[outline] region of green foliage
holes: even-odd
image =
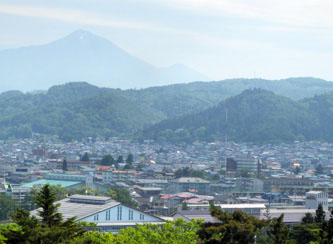
[[[314,223],[314,219],[311,213],[306,213],[304,217],[302,219],[302,224],[310,224]]]
[[[143,131],[144,136],[161,141],[165,140],[173,142],[190,142],[196,140],[212,141],[217,139],[222,140],[227,133],[229,140],[239,141],[265,143],[263,142],[276,142],[302,140],[315,136],[312,115],[308,111],[306,105],[300,102],[296,102],[284,97],[278,96],[271,92],[258,89],[244,91],[240,94],[204,111],[175,119],[165,120]],[[226,125],[226,110],[228,110],[228,122]]]
[[[63,171],[67,171],[68,170],[68,166],[67,161],[65,158],[62,163],[62,169]]]
[[[266,220],[260,220],[252,216],[246,214],[240,211],[236,211],[232,213],[225,212],[219,209],[212,204],[210,210],[212,215],[221,221],[221,223],[202,223],[200,231],[199,229],[198,234],[203,243],[208,244],[228,243],[229,244],[248,244],[255,243],[255,238],[263,229],[267,222]]]
[[[0,221],[5,220],[7,220],[9,216],[8,214],[12,211],[14,211],[16,207],[15,201],[9,196],[6,194],[1,194],[0,192]]]
[[[116,163],[115,162],[115,161],[113,157],[111,156],[113,155],[108,154],[106,155],[105,155],[101,161],[101,165],[106,166],[110,166]]]
[[[332,83],[312,78],[294,78],[285,80],[273,81],[258,79],[235,79],[216,82],[196,82],[136,90],[127,90],[99,88],[84,82],[77,82],[51,87],[46,93],[35,94],[13,91],[0,94],[0,139],[15,138],[30,138],[33,132],[37,133],[58,135],[65,140],[79,139],[90,136],[94,137],[98,136],[104,137],[132,135],[139,131],[165,119],[170,119],[202,111],[216,105],[228,97],[235,96],[243,91],[254,87],[273,91],[280,95],[286,96],[293,99],[300,99],[333,90]],[[243,131],[238,132],[231,128],[230,134],[233,139],[254,140],[259,132],[258,137],[268,136],[268,140],[288,140],[308,138],[321,138],[330,141],[332,137],[332,113],[331,108],[332,102],[331,95],[301,101],[303,105],[316,115],[319,119],[314,119],[306,130],[310,134],[298,130],[299,125],[303,125],[299,117],[295,123],[288,122],[289,117],[297,117],[304,112],[286,116],[288,112],[294,112],[288,108],[281,112],[279,106],[271,105],[272,114],[265,114],[258,117],[259,121],[267,115],[274,115],[261,129],[261,124],[251,126],[250,135],[246,138]],[[224,119],[221,113],[217,113],[221,118],[221,122],[201,123],[206,120],[210,121],[214,111],[201,114],[209,116],[198,119],[193,127],[182,127],[185,129],[177,132],[173,129],[165,128],[155,137],[161,140],[186,141],[198,139],[213,140],[221,135],[221,124]],[[235,116],[243,117],[244,110],[248,113],[253,107],[245,105]],[[242,119],[236,126],[241,126],[246,120]],[[257,114],[250,120],[250,124],[254,122]],[[278,135],[284,129],[288,129],[284,134]],[[315,132],[311,132],[313,128],[321,128]],[[219,108],[216,112],[224,112]],[[274,122],[271,127],[268,122]],[[274,134],[273,129],[279,129]],[[283,101],[281,105],[287,105]],[[272,112],[277,109],[276,114]],[[268,99],[263,102],[270,102]]]
[[[118,163],[116,164],[119,164],[124,162],[123,157],[121,154],[120,157],[119,155],[116,162]]]
[[[133,156],[130,152],[127,157],[126,162],[128,164],[132,164],[134,161]]]
[[[38,210],[38,215],[42,218],[41,222],[48,227],[57,226],[62,220],[61,214],[57,212],[58,207],[59,208],[60,204],[53,204],[56,200],[56,196],[51,190],[49,185],[44,185],[41,189],[36,195],[35,197],[35,201],[38,206],[41,207],[41,210]]]
[[[80,161],[89,161],[90,159],[89,155],[86,151],[84,154],[80,159]]]
[[[269,243],[274,244],[285,244],[289,243],[289,231],[288,227],[284,224],[283,219],[284,215],[282,214],[279,218],[273,219],[270,224],[270,227],[267,232],[269,239]]]
[[[56,197],[55,193],[51,189],[49,185],[44,185],[35,197],[35,202],[42,209],[37,211],[41,219],[31,216],[29,212],[22,209],[19,209],[15,212],[11,214],[12,219],[15,225],[8,225],[1,229],[0,232],[6,239],[6,243],[51,243],[69,243],[70,240],[82,235],[85,231],[82,224],[75,223],[75,218],[71,218],[64,221],[61,214],[57,212],[58,204],[54,204]]]
[[[182,168],[178,169],[175,173],[176,178],[185,177],[196,177],[207,180],[211,180],[211,178],[210,174],[205,171],[199,170],[194,170],[187,167],[186,168]]]
[[[161,225],[161,226],[152,224],[138,225],[134,228],[121,229],[117,235],[115,235],[108,233],[104,233],[94,232],[86,233],[79,237],[75,239],[72,243],[77,244],[96,244],[102,243],[109,244],[196,244],[198,237],[196,233],[199,227],[199,223],[195,221],[186,222],[181,219],[175,221],[171,221]]]
[[[320,231],[321,229],[320,224],[315,223],[309,224],[301,223],[303,224],[299,224],[292,226],[290,233],[290,237],[293,241],[294,239],[297,244],[308,244],[308,243],[317,241],[320,237],[319,238]]]
[[[241,169],[239,174],[240,174],[241,177],[246,178],[250,178],[251,177],[250,172],[251,171],[247,168],[242,168],[244,169]]]
[[[325,212],[323,208],[322,204],[319,204],[317,210],[316,209],[316,214],[314,220],[317,223],[321,223],[325,221]]]
[[[113,235],[112,233],[88,232],[87,232],[82,235],[74,239],[71,243],[72,244],[113,244],[117,243],[115,239],[115,235]]]
[[[137,202],[133,200],[129,192],[125,189],[116,187],[111,187],[105,194],[105,195],[110,197],[115,200],[118,201],[123,204],[130,207],[136,207],[138,206]]]

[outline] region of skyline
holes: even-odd
[[[26,0],[11,1],[5,0],[0,5],[0,29],[3,34],[0,43],[1,49],[44,44],[63,37],[79,29],[86,30],[106,38],[133,55],[154,65],[162,67],[180,63],[188,66],[208,76],[213,80],[242,77],[249,78],[280,79],[290,77],[298,77],[311,76],[333,81],[333,73],[329,64],[333,58],[333,52],[330,42],[333,38],[333,18],[329,14],[333,8],[333,3],[325,0],[315,1],[270,1],[269,4],[262,0],[244,1],[186,0],[176,1],[128,0],[119,2],[102,0],[92,1],[88,0],[71,2],[60,0],[50,2]]]

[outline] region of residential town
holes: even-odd
[[[46,184],[63,188],[72,193],[62,200],[61,212],[69,217],[76,216],[81,220],[96,223],[101,231],[116,232],[120,229],[140,223],[160,223],[166,220],[182,218],[188,220],[201,218],[207,221],[212,221],[209,211],[210,203],[215,205],[226,211],[241,210],[262,219],[284,215],[284,221],[288,224],[300,223],[306,213],[314,214],[320,203],[325,210],[333,209],[333,182],[331,178],[333,171],[333,144],[318,142],[295,142],[288,144],[274,144],[262,145],[227,142],[206,143],[197,141],[191,144],[183,144],[157,143],[149,140],[141,142],[116,138],[105,140],[88,138],[81,141],[66,143],[62,142],[56,137],[49,137],[36,134],[31,140],[0,141],[0,193],[9,195],[21,207],[33,189],[38,188]],[[112,188],[127,190],[137,207],[132,207],[105,196],[105,192]],[[114,163],[103,163],[107,154],[112,156]],[[104,205],[116,210],[105,211]]]

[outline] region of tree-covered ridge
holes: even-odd
[[[11,137],[22,138],[30,137],[32,132],[45,134],[58,135],[62,138],[68,140],[91,136],[93,137],[128,136],[136,133],[166,119],[172,119],[191,114],[192,118],[197,113],[209,109],[200,115],[207,117],[201,118],[204,127],[193,128],[185,128],[190,133],[180,131],[175,137],[183,139],[189,137],[205,139],[219,138],[224,135],[220,128],[223,120],[223,106],[220,102],[227,98],[241,93],[244,89],[258,87],[267,89],[294,99],[306,97],[325,92],[333,89],[333,83],[311,78],[295,78],[276,81],[257,79],[237,79],[213,82],[196,82],[134,90],[135,89],[125,90],[96,87],[85,82],[74,82],[51,87],[47,92],[23,93],[16,91],[11,91],[0,94],[0,139],[6,139]],[[283,114],[279,119],[284,121],[281,125],[281,130],[286,128],[285,136],[279,139],[283,140],[302,137],[303,133],[294,132],[290,133],[296,125],[285,125],[289,119],[288,111],[282,111],[285,103],[281,101],[280,107]],[[320,112],[315,107],[329,100],[321,101],[318,96],[318,105],[310,104],[308,98],[302,105],[289,99],[288,102],[294,103],[296,111],[305,106],[308,110],[314,107],[316,113]],[[216,109],[221,115],[222,120],[218,122],[212,122],[211,117]],[[248,135],[247,140],[257,140],[254,128],[254,135]],[[248,111],[248,108],[245,101],[238,108]],[[242,134],[233,137],[236,139],[243,138]],[[298,112],[289,111],[295,116]],[[170,124],[167,120],[161,124]],[[207,121],[212,125],[204,125]],[[232,127],[230,134],[233,139]],[[292,109],[288,105],[285,109]],[[192,130],[197,130],[193,135]],[[257,97],[258,103],[261,98]],[[244,124],[246,119],[242,119]],[[160,128],[160,124],[155,128]],[[327,135],[326,131],[323,136]]]
[[[166,120],[149,128],[144,131],[144,137],[147,137],[162,141],[164,140],[177,142],[182,141],[204,140],[209,141],[216,140],[223,140],[227,136],[229,140],[261,143],[268,142],[276,142],[300,140],[321,140],[332,141],[333,135],[333,130],[331,122],[333,118],[333,93],[317,96],[296,102],[288,98],[276,95],[272,92],[260,89],[251,89],[243,92],[239,95],[225,100],[217,105],[201,112],[185,116],[175,119]],[[228,118],[226,121],[226,114]]]

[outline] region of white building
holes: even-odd
[[[115,171],[107,170],[109,171],[104,171],[102,174],[103,179],[103,183],[107,183],[120,182],[125,182],[134,181],[136,178],[137,172],[135,171]]]
[[[117,233],[120,229],[128,227],[136,227],[137,224],[144,224],[148,223],[157,224],[162,224],[165,222],[163,219],[141,211],[124,205],[111,199],[110,197],[91,196],[83,195],[74,195],[56,202],[61,204],[58,210],[62,215],[65,220],[76,216],[76,222],[82,222],[95,223],[96,225],[95,229],[101,232],[108,232]],[[37,216],[37,210],[33,210],[30,214]]]
[[[251,204],[245,203],[247,204],[220,204],[220,206],[221,210],[233,213],[235,210],[242,211],[248,214],[252,215],[256,215],[260,216],[261,211],[266,209],[266,208],[265,204]]]
[[[324,210],[328,210],[328,196],[327,192],[319,191],[310,191],[306,193],[306,204],[305,204],[307,209],[317,209],[319,204],[321,204],[322,205]]]

